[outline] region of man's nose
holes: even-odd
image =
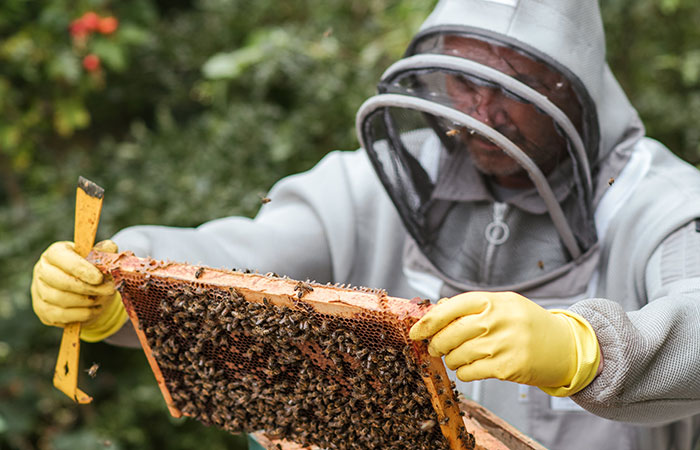
[[[486,86],[482,86],[477,89],[477,92],[475,98],[475,103],[473,112],[471,115],[475,118],[487,124],[491,122],[492,105],[496,95],[494,89]]]

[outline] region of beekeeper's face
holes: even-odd
[[[519,147],[547,174],[559,163],[567,157],[565,140],[556,130],[551,119],[531,104],[506,96],[500,88],[486,85],[478,85],[455,75],[447,75],[446,88],[454,107],[466,113],[501,133]],[[444,54],[463,57],[498,70],[522,82],[546,97],[571,117],[574,124],[579,124],[580,114],[570,84],[562,75],[553,71],[548,67],[512,49],[461,36],[446,36],[444,43]],[[510,187],[524,187],[529,185],[529,180],[522,167],[498,147],[478,134],[460,133],[461,138],[467,147],[476,168],[485,174],[493,176],[499,184]]]

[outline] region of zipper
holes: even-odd
[[[485,258],[480,271],[480,278],[482,283],[487,283],[491,275],[494,256],[496,248],[504,243],[508,240],[510,233],[509,228],[504,219],[509,209],[508,205],[504,203],[496,202],[493,205],[493,220],[487,226],[485,230],[485,237],[488,243]]]

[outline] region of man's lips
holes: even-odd
[[[479,137],[474,137],[476,138],[471,139],[470,145],[479,149],[490,151],[497,151],[502,152],[501,148],[495,144],[491,142]]]

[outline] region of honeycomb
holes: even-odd
[[[418,449],[422,450],[473,449],[475,438],[464,429],[455,389],[448,379],[441,359],[428,356],[426,343],[409,340],[408,329],[431,307],[427,301],[391,298],[384,291],[297,281],[271,274],[246,273],[139,258],[128,252],[112,254],[93,251],[88,258],[114,279],[172,416],[184,415],[233,433],[263,431],[269,437],[327,449]]]

